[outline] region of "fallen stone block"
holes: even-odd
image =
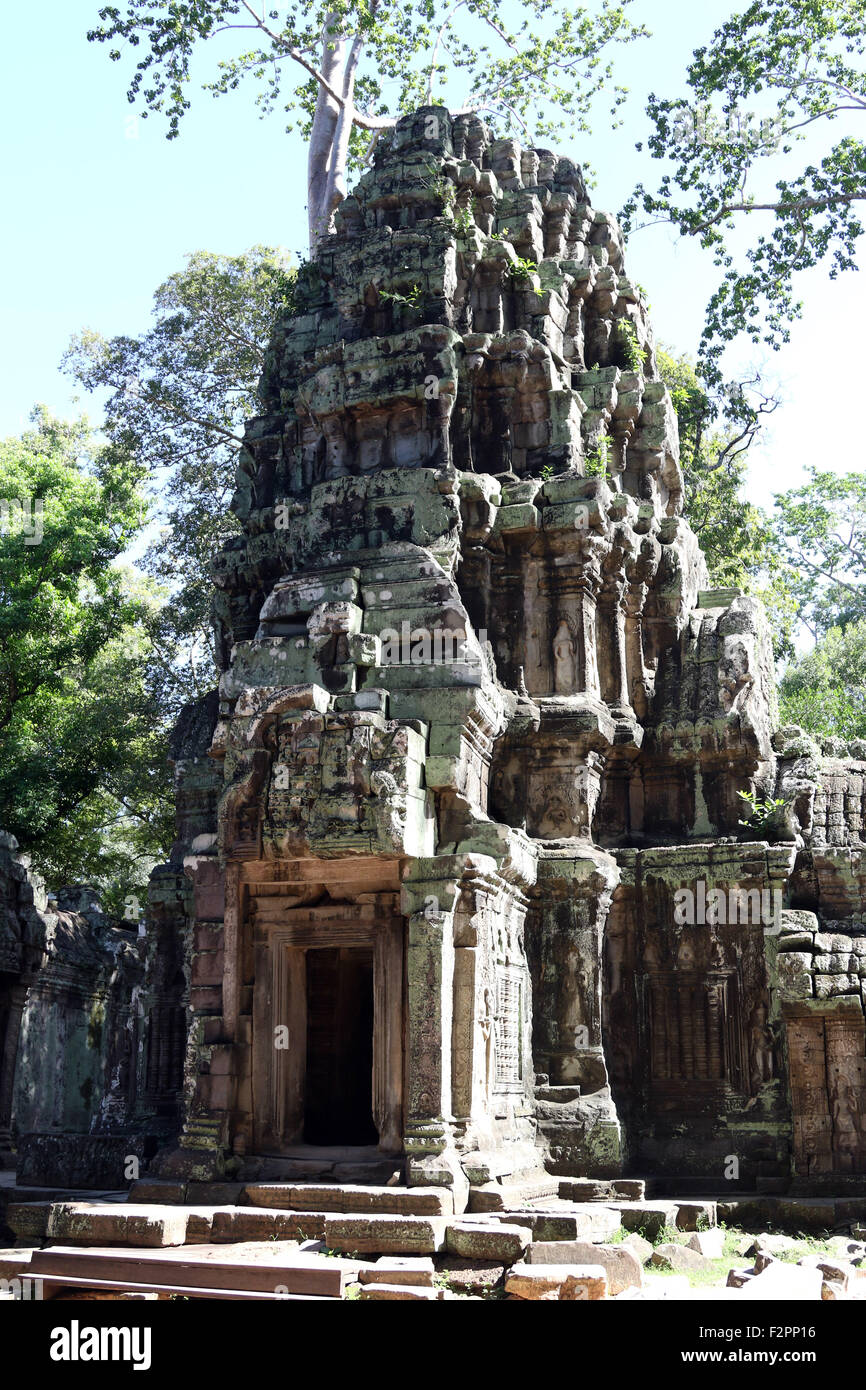
[[[523,1210],[500,1213],[489,1213],[487,1217],[491,1222],[500,1220],[506,1223],[524,1226],[531,1231],[534,1240],[577,1240],[602,1241],[607,1240],[621,1229],[619,1212],[603,1204],[584,1204],[572,1211],[554,1212]]]
[[[6,1222],[19,1242],[39,1242],[45,1239],[47,1230],[48,1221],[53,1203],[47,1200],[46,1202],[19,1203],[10,1203],[6,1211]]]
[[[724,1252],[724,1232],[718,1228],[707,1231],[696,1231],[691,1234],[686,1244],[687,1248],[694,1250],[708,1259],[722,1259]]]
[[[821,1301],[823,1278],[820,1270],[774,1261],[763,1270],[744,1283],[740,1290],[742,1299],[780,1301]]]
[[[27,1271],[35,1247],[30,1248],[0,1249],[0,1279],[10,1280]]]
[[[751,1240],[747,1247],[745,1254],[749,1255],[766,1254],[776,1257],[782,1254],[797,1250],[802,1248],[802,1243],[788,1236],[778,1233],[760,1233]]]
[[[717,1207],[715,1201],[677,1201],[675,1223],[678,1229],[689,1231],[699,1231],[702,1226],[711,1227],[717,1227]]]
[[[641,1287],[643,1283],[642,1265],[634,1251],[628,1248],[624,1242],[620,1244],[594,1244],[587,1242],[540,1242],[531,1244],[526,1259],[532,1265],[574,1263],[580,1265],[598,1264],[603,1267],[607,1276],[609,1294],[613,1297],[628,1287]]]
[[[615,1204],[614,1209],[618,1211],[621,1223],[628,1231],[636,1231],[650,1241],[654,1241],[666,1227],[674,1228],[676,1219],[677,1205],[672,1202],[630,1202]]]
[[[566,1264],[556,1265],[539,1265],[517,1264],[507,1272],[505,1287],[507,1293],[524,1300],[535,1301],[559,1301],[564,1287],[568,1285],[568,1300],[598,1301],[607,1295],[607,1279],[604,1268],[598,1264],[579,1266]]]
[[[849,1265],[839,1261],[835,1261],[822,1254],[816,1254],[803,1257],[798,1262],[799,1267],[816,1268],[821,1272],[824,1283],[837,1285],[842,1292],[847,1292],[853,1271]]]
[[[632,1233],[623,1239],[621,1243],[624,1247],[631,1249],[642,1266],[647,1264],[651,1257],[653,1252],[653,1248],[652,1244],[637,1233]]]
[[[449,1222],[446,1231],[446,1249],[451,1253],[468,1258],[500,1261],[505,1264],[512,1264],[521,1260],[530,1242],[531,1232],[523,1225],[500,1223],[482,1225],[466,1220],[457,1222]]]
[[[54,1203],[51,1208],[46,1233],[48,1239],[65,1244],[142,1246],[146,1248],[184,1245],[186,1238],[188,1215],[183,1208],[175,1206],[162,1207],[154,1205],[134,1206],[130,1204],[108,1203],[103,1205],[80,1203]]]
[[[326,1218],[324,1213],[295,1212],[241,1207],[216,1209],[213,1215],[211,1239],[217,1243],[245,1241],[323,1239]]]
[[[413,1286],[402,1283],[389,1284],[381,1283],[369,1283],[361,1287],[359,1301],[441,1301],[444,1297],[444,1290],[427,1286]]]
[[[666,1268],[675,1270],[679,1272],[700,1272],[706,1269],[708,1262],[705,1256],[699,1252],[684,1245],[680,1245],[670,1242],[658,1245],[653,1252],[650,1263],[657,1268]]]
[[[354,1253],[429,1255],[444,1249],[446,1224],[445,1217],[406,1217],[385,1214],[374,1216],[325,1216],[324,1239],[328,1248]]]
[[[487,1293],[502,1284],[507,1266],[503,1263],[483,1261],[446,1254],[435,1257],[435,1267],[439,1276],[451,1286],[481,1295]]]
[[[390,1256],[360,1269],[359,1278],[361,1284],[384,1283],[390,1285],[409,1285],[413,1287],[433,1286],[435,1271],[433,1261],[428,1257],[408,1257]]]

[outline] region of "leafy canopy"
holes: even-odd
[[[866,472],[836,474],[813,466],[807,470],[809,479],[804,485],[775,496],[775,529],[779,548],[785,552],[792,574],[792,589],[797,600],[801,619],[816,639],[835,626],[844,626],[866,616]]]
[[[216,60],[215,75],[203,85],[216,96],[234,90],[248,78],[257,86],[256,101],[263,115],[282,109],[290,131],[297,126],[309,143],[308,208],[312,245],[329,224],[335,207],[345,193],[345,170],[360,167],[377,135],[392,126],[398,116],[426,104],[443,103],[455,111],[492,113],[504,130],[544,136],[588,128],[588,114],[598,94],[612,84],[612,65],[604,53],[608,46],[646,33],[629,22],[625,11],[632,0],[600,0],[590,9],[566,0],[515,0],[506,13],[491,0],[419,0],[401,5],[374,0],[291,0],[284,4],[238,0],[133,0],[125,6],[103,6],[88,39],[108,43],[111,59],[121,61],[125,45],[133,62],[127,95],[145,117],[153,112],[167,118],[169,139],[175,137],[190,103],[188,92],[196,53],[204,45]],[[612,88],[614,110],[625,96],[622,88]]]
[[[140,468],[112,445],[98,447],[85,422],[64,423],[39,410],[25,435],[0,441],[0,494],[8,504],[0,534],[0,824],[15,835],[53,885],[84,878],[113,893],[115,907],[134,882],[141,892],[150,864],[170,843],[170,796],[161,716],[145,679],[148,655],[147,616],[157,599],[116,562],[143,526],[147,512],[139,488]],[[28,513],[39,526],[19,524]]]
[[[848,740],[866,737],[866,619],[861,618],[845,627],[831,627],[810,651],[799,658],[787,668],[780,682],[780,715],[782,722],[800,725],[820,740],[832,737]]]
[[[256,246],[233,258],[198,251],[155,292],[152,327],[138,336],[105,337],[89,329],[74,338],[64,360],[66,368],[87,390],[108,390],[103,430],[116,447],[124,450],[149,479],[154,512],[162,526],[144,556],[144,568],[167,592],[167,601],[154,617],[155,662],[160,662],[163,705],[176,711],[182,702],[204,693],[215,684],[210,613],[209,561],[238,527],[229,509],[245,422],[261,410],[257,389],[274,320],[292,310],[295,273],[284,250]]]
[[[724,429],[715,426],[712,400],[696,374],[695,365],[685,356],[676,357],[661,346],[655,350],[659,369],[670,393],[678,421],[680,441],[680,459],[684,481],[684,510],[705,554],[712,584],[759,595],[769,610],[777,656],[793,652],[792,631],[795,621],[795,603],[790,592],[789,575],[773,528],[765,513],[742,496],[747,479],[749,434],[730,426]]]
[[[759,0],[721,25],[708,46],[696,50],[687,72],[689,97],[650,97],[647,111],[655,127],[647,145],[653,158],[671,163],[654,193],[639,185],[623,216],[628,230],[644,219],[669,221],[710,251],[724,274],[708,305],[699,356],[705,380],[719,381],[719,363],[727,344],[742,334],[775,350],[788,340],[791,322],[801,313],[793,279],[798,272],[823,263],[830,277],[855,267],[855,248],[863,229],[858,205],[866,198],[866,147],[860,133],[866,112],[866,0]],[[746,250],[739,255],[737,228],[746,236]]]

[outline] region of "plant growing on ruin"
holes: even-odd
[[[395,304],[416,310],[420,307],[421,285],[416,283],[406,294],[400,292],[380,290],[378,295],[383,302]]]
[[[640,347],[635,326],[630,319],[623,318],[618,320],[615,331],[616,341],[627,369],[636,372],[642,370],[644,365],[644,350]]]
[[[742,826],[758,832],[765,831],[777,823],[780,811],[786,806],[785,800],[761,797],[757,791],[738,791],[737,795],[744,803],[749,813],[747,819],[741,819],[737,822]]]
[[[535,138],[588,129],[589,113],[598,94],[610,88],[614,112],[626,94],[612,83],[612,67],[604,50],[646,33],[627,19],[628,0],[599,0],[589,9],[564,0],[517,0],[507,14],[491,0],[432,0],[420,6],[385,4],[380,0],[343,0],[339,3],[252,3],[246,0],[129,0],[125,5],[102,5],[88,39],[108,44],[111,60],[131,59],[127,96],[143,115],[159,114],[168,120],[168,138],[175,138],[189,105],[189,83],[201,49],[216,62],[203,88],[218,96],[235,90],[248,77],[258,84],[256,101],[263,114],[285,111],[290,131],[296,124],[308,140],[307,205],[311,249],[330,228],[335,210],[345,196],[347,170],[360,168],[401,114],[442,101],[449,75],[464,95],[453,111],[496,115],[504,133],[532,131]]]
[[[517,257],[511,264],[508,271],[509,278],[516,284],[522,287],[532,287],[537,296],[541,296],[544,290],[539,286],[531,286],[532,279],[538,271],[538,266],[531,258]]]
[[[609,443],[607,435],[600,437],[596,447],[584,458],[584,477],[603,477],[607,474]]]
[[[453,219],[455,227],[459,236],[466,238],[475,230],[476,226],[472,200],[456,206]]]

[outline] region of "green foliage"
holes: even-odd
[[[514,260],[510,265],[507,273],[512,282],[523,287],[530,287],[532,279],[538,273],[538,265],[530,258],[516,256]],[[541,296],[543,292],[542,287],[534,286],[535,295]]]
[[[599,441],[597,448],[591,451],[584,459],[584,476],[589,477],[599,476],[604,478],[608,469],[609,445],[608,437],[604,434]]]
[[[817,639],[834,626],[844,626],[866,616],[866,472],[839,474],[811,467],[807,483],[775,497],[775,533],[778,546],[785,555],[792,572],[792,590],[798,603],[801,619]]]
[[[723,276],[708,305],[700,351],[704,380],[720,383],[720,358],[727,344],[742,334],[775,350],[788,341],[791,322],[800,315],[793,278],[802,270],[824,263],[831,278],[855,266],[855,249],[863,228],[856,206],[866,198],[866,144],[859,138],[850,113],[862,113],[866,100],[866,77],[861,59],[866,49],[866,0],[760,0],[721,24],[709,45],[695,51],[687,73],[689,97],[650,97],[647,111],[655,127],[648,146],[652,158],[670,162],[655,194],[639,185],[623,214],[626,230],[634,228],[641,212],[649,221],[668,220],[710,252]],[[807,131],[814,144],[823,140],[824,156],[809,163],[797,147]]]
[[[821,637],[812,650],[800,656],[787,667],[779,684],[780,716],[783,723],[797,723],[819,740],[834,736],[847,740],[866,737],[866,617],[844,627],[832,627]]]
[[[417,310],[420,305],[421,285],[416,283],[406,294],[379,290],[379,296],[381,300]]]
[[[490,0],[432,0],[420,5],[291,2],[259,11],[242,0],[130,0],[128,4],[103,6],[88,39],[109,44],[110,59],[120,62],[125,52],[132,63],[127,96],[144,117],[157,113],[167,119],[169,139],[175,137],[190,105],[189,88],[202,46],[217,59],[216,76],[202,85],[216,95],[232,92],[249,78],[257,85],[256,102],[263,115],[282,110],[306,137],[311,135],[326,71],[335,95],[349,91],[345,108],[354,135],[349,158],[357,165],[364,156],[370,132],[389,126],[397,116],[426,104],[447,101],[449,80],[469,95],[463,106],[495,115],[503,133],[522,131],[532,122],[537,138],[588,129],[588,116],[597,95],[612,85],[612,67],[605,50],[646,33],[626,18],[627,4],[604,0],[589,9],[561,0],[523,0],[507,14]],[[613,86],[612,110],[625,99],[625,89]]]
[[[737,795],[745,804],[744,808],[748,813],[747,819],[742,819],[737,823],[759,833],[776,823],[780,810],[787,804],[783,799],[762,798],[756,791],[738,791]]]
[[[622,356],[624,364],[628,370],[637,372],[642,370],[644,365],[644,352],[639,344],[635,325],[628,319],[622,318],[617,321],[615,329],[615,340]]]
[[[104,430],[109,439],[133,459],[148,477],[161,530],[145,555],[144,568],[169,593],[157,616],[157,651],[166,653],[161,672],[163,705],[172,709],[208,691],[215,683],[208,566],[213,556],[238,529],[230,507],[245,422],[261,411],[258,386],[274,321],[293,310],[296,272],[284,250],[256,246],[233,258],[200,251],[188,257],[184,269],[169,277],[154,293],[153,326],[138,336],[105,337],[88,329],[73,339],[65,358],[66,369],[88,390],[108,390]]]
[[[0,535],[0,825],[14,834],[52,885],[86,879],[102,889],[116,909],[128,893],[141,892],[154,857],[171,843],[171,805],[163,721],[146,673],[151,645],[146,628],[158,599],[116,560],[143,527],[147,512],[138,488],[142,470],[113,444],[99,448],[85,422],[64,424],[41,410],[34,413],[34,429],[0,442],[0,497],[42,501],[42,535],[33,545],[18,528],[3,525]]]
[[[684,479],[684,510],[705,554],[712,583],[719,587],[731,587],[761,597],[768,609],[777,656],[793,654],[793,631],[796,620],[796,605],[791,591],[792,575],[779,548],[776,532],[764,512],[741,496],[748,475],[746,450],[738,445],[734,431],[714,428],[712,403],[690,360],[658,347],[655,352],[659,371],[668,388],[678,420],[681,465]]]
[[[472,199],[459,205],[454,210],[454,224],[459,236],[465,239],[475,230],[476,226]]]

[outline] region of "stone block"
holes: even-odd
[[[527,1262],[533,1265],[559,1265],[569,1263],[583,1265],[598,1264],[606,1271],[609,1295],[614,1296],[628,1288],[641,1288],[643,1283],[642,1264],[634,1250],[630,1249],[625,1242],[611,1245],[575,1241],[533,1242],[527,1253]]]
[[[724,1251],[724,1232],[719,1229],[693,1232],[686,1243],[687,1247],[696,1251],[708,1259],[713,1260],[722,1258]]]
[[[404,1217],[395,1215],[359,1216],[337,1216],[326,1215],[324,1225],[324,1238],[328,1248],[355,1254],[386,1254],[429,1255],[444,1249],[446,1221],[443,1217]]]
[[[506,1292],[523,1300],[536,1301],[558,1301],[566,1297],[566,1287],[568,1300],[596,1301],[607,1297],[607,1278],[604,1268],[600,1264],[583,1265],[517,1264],[507,1271],[505,1285]]]
[[[374,1282],[362,1285],[358,1301],[442,1301],[444,1297],[444,1290],[426,1285],[414,1286],[401,1282],[392,1284]]]
[[[530,1243],[530,1233],[524,1226],[499,1223],[484,1225],[469,1221],[449,1222],[446,1231],[446,1248],[450,1253],[472,1259],[499,1261],[510,1264],[520,1261]]]
[[[188,1217],[186,1210],[180,1207],[115,1203],[101,1205],[82,1203],[53,1203],[48,1220],[46,1235],[49,1240],[61,1244],[142,1246],[146,1248],[183,1245],[186,1240]]]
[[[678,1272],[699,1272],[706,1269],[708,1261],[702,1253],[688,1246],[676,1244],[672,1242],[665,1242],[655,1248],[650,1262],[653,1266],[664,1269],[672,1269]]]
[[[765,1301],[821,1301],[823,1278],[820,1270],[774,1261],[763,1270],[747,1281],[740,1290],[740,1297],[746,1300]]]
[[[374,1264],[362,1267],[359,1272],[359,1279],[362,1284],[381,1283],[392,1285],[406,1284],[414,1287],[433,1286],[435,1272],[433,1260],[428,1257],[408,1257],[390,1256],[383,1257]]]

